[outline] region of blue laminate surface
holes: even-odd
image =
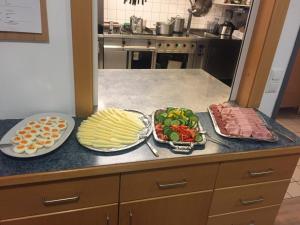
[[[156,158],[145,144],[142,144],[133,149],[128,150],[123,152],[106,154],[92,151],[81,146],[77,141],[75,135],[81,120],[77,119],[75,128],[71,135],[63,145],[56,150],[46,155],[35,158],[27,159],[23,159],[13,158],[0,153],[0,177],[45,172],[68,170],[107,165],[144,161],[159,160],[168,158],[185,157],[207,155],[211,155],[223,153],[228,153],[248,151],[257,151],[263,149],[269,149],[278,148],[292,146],[300,146],[300,138],[295,136],[295,135],[277,123],[266,117],[266,121],[274,128],[296,139],[296,144],[281,136],[278,142],[273,143],[249,141],[223,138],[216,134],[214,130],[208,113],[199,113],[200,120],[204,128],[212,137],[217,138],[230,145],[230,149],[210,142],[206,143],[205,148],[201,147],[195,150],[190,155],[175,154],[171,152],[169,147],[165,145],[158,145],[152,138],[150,141],[158,150],[160,157]],[[0,137],[1,137],[20,120],[0,120]]]

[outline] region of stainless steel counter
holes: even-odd
[[[221,103],[229,100],[230,88],[203,70],[199,69],[188,69],[182,70],[178,69],[166,70],[99,70],[98,81],[98,108],[101,109],[108,107],[116,107],[133,109],[141,111],[148,114],[152,113],[155,109],[170,106],[186,107],[198,112],[206,111],[209,105],[213,103]]]
[[[140,39],[155,40],[176,41],[191,41],[204,40],[217,39],[226,41],[230,40],[241,41],[240,39],[232,37],[228,38],[226,38],[216,35],[204,32],[203,30],[193,30],[192,33],[188,36],[184,35],[180,36],[176,35],[171,36],[151,35],[152,34],[146,35],[138,34],[118,33],[108,34],[110,33],[98,34],[98,38],[115,38],[134,39]]]
[[[118,38],[139,39],[158,40],[166,40],[177,41],[181,41],[198,40],[203,38],[203,37],[196,35],[190,34],[192,35],[186,36],[166,36],[148,35],[130,34],[123,34],[119,33],[113,34],[103,33],[105,34],[98,34],[98,37],[101,38]]]

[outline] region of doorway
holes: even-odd
[[[283,82],[273,113],[272,117],[276,119],[277,121],[300,137],[300,76],[300,31],[299,31],[286,73]]]

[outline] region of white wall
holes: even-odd
[[[50,41],[49,43],[32,43],[10,42],[0,42],[0,119],[11,118],[20,118],[28,116],[35,113],[52,111],[66,113],[74,115],[75,108],[73,70],[72,44],[70,8],[70,0],[47,0],[47,4]]]
[[[187,25],[188,15],[188,8],[190,8],[190,4],[189,0],[150,0],[145,3],[143,7],[140,0],[140,5],[133,5],[129,4],[129,0],[125,5],[123,0],[104,0],[104,21],[114,21],[118,22],[122,24],[130,21],[130,16],[134,15],[142,18],[147,21],[147,27],[151,28],[155,27],[155,23],[158,21],[162,21],[166,22],[172,17],[178,15],[185,18]],[[221,23],[225,15],[225,7],[216,5],[213,5],[211,11],[204,17],[193,17],[191,27],[194,28],[207,28],[207,21],[213,21],[215,17],[219,18]]]
[[[300,7],[300,0],[291,0],[287,16],[276,53],[275,57],[273,62],[271,71],[274,70],[279,72],[277,76],[278,78],[278,86],[277,90],[273,93],[269,93],[269,86],[273,76],[269,76],[268,83],[267,83],[260,107],[259,109],[267,115],[271,116],[278,97],[279,91],[290,59],[294,46],[297,35],[300,25],[300,15],[299,11]]]

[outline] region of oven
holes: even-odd
[[[154,50],[149,50],[147,51],[139,49],[140,50],[127,50],[127,68],[130,69],[152,69],[153,67]]]
[[[154,65],[155,65],[154,61],[155,57],[155,41],[153,40],[137,39],[126,39],[124,45],[124,49],[127,53],[127,69],[155,69]]]
[[[166,41],[159,41],[156,43],[156,47],[155,68],[158,69],[182,69],[193,68],[195,52],[196,48],[196,42],[188,41],[190,42],[182,41],[170,41],[164,40]]]

